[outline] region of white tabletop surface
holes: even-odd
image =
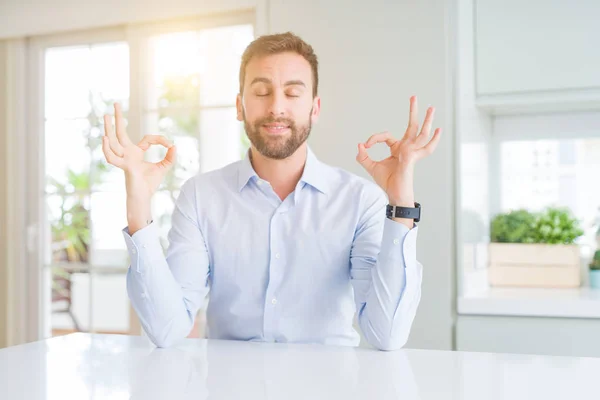
[[[145,338],[113,335],[74,334],[25,345],[0,350],[0,399],[194,399],[283,399],[287,400],[304,399],[420,399],[424,400],[443,399],[529,399],[600,399],[600,359],[414,350],[402,350],[393,352],[312,345],[273,344],[189,339],[175,349],[154,349]]]

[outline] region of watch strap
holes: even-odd
[[[421,205],[415,201],[415,207],[413,208],[409,207],[395,206],[388,204],[386,210],[386,216],[389,218],[401,218],[412,219],[416,222],[420,222],[421,212]]]

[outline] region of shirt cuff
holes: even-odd
[[[416,248],[418,232],[418,227],[416,223],[412,229],[408,229],[405,225],[386,218],[384,229],[384,245],[381,249],[388,252],[390,259],[402,257],[402,261],[404,266],[405,278],[403,293],[394,313],[394,319],[400,313],[409,314],[414,307],[419,303],[421,293],[422,275],[422,265],[417,261],[416,254]],[[384,250],[383,247],[388,248]]]
[[[123,228],[122,232],[124,237],[131,263],[131,267],[136,271],[140,273],[144,272],[144,266],[153,260],[164,256],[156,223],[152,222],[152,223],[130,235],[128,227]]]
[[[397,259],[403,257],[405,268],[416,267],[416,244],[418,233],[418,228],[417,223],[411,230],[403,224],[392,220],[388,218],[385,218],[381,252],[391,259]]]

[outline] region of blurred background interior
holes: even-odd
[[[321,160],[366,177],[355,160],[356,144],[383,129],[402,136],[407,123],[409,96],[418,94],[423,118],[427,104],[436,105],[436,124],[445,130],[436,153],[418,164],[414,191],[423,208],[417,256],[425,267],[421,305],[407,347],[416,348],[588,356],[600,356],[600,242],[600,23],[600,2],[592,0],[452,0],[398,1],[174,0],[168,1],[0,0],[0,348],[78,331],[140,335],[140,326],[128,300],[125,286],[128,258],[121,230],[126,225],[124,181],[121,171],[105,164],[101,150],[102,118],[117,101],[123,104],[130,136],[139,140],[145,134],[163,134],[178,144],[178,163],[153,199],[153,215],[162,233],[164,249],[174,200],[182,183],[193,175],[219,168],[242,158],[249,144],[235,113],[240,57],[245,47],[260,34],[292,31],[314,46],[320,62],[321,117],[310,138],[310,145]],[[203,337],[205,330],[202,312],[191,337]],[[379,147],[371,155],[382,158],[387,150]],[[162,157],[160,148],[150,158]]]

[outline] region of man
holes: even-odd
[[[245,159],[215,171],[195,176],[183,185],[174,210],[166,259],[161,249],[158,232],[150,213],[150,199],[174,162],[176,148],[162,136],[147,135],[136,145],[131,142],[124,129],[120,106],[115,104],[116,133],[106,115],[103,150],[108,162],[124,170],[126,178],[128,227],[123,230],[131,261],[127,279],[128,294],[148,336],[159,348],[172,345],[189,334],[196,315],[210,289],[207,319],[209,338],[279,342],[299,342],[357,346],[360,338],[352,326],[355,312],[364,335],[370,344],[381,350],[399,349],[406,343],[420,298],[422,269],[416,258],[417,222],[421,212],[412,192],[415,162],[433,152],[440,138],[439,128],[429,137],[434,110],[430,108],[419,133],[416,97],[410,99],[410,125],[400,141],[387,132],[376,134],[358,145],[357,160],[380,186],[318,161],[306,143],[312,125],[319,118],[321,102],[318,93],[318,63],[312,47],[291,33],[261,36],[249,45],[243,54],[240,71],[240,91],[236,100],[238,120],[243,122],[252,146]],[[165,159],[155,164],[143,161],[143,153],[154,143],[168,147]],[[370,159],[366,149],[384,141],[390,148],[391,156],[379,162]]]

